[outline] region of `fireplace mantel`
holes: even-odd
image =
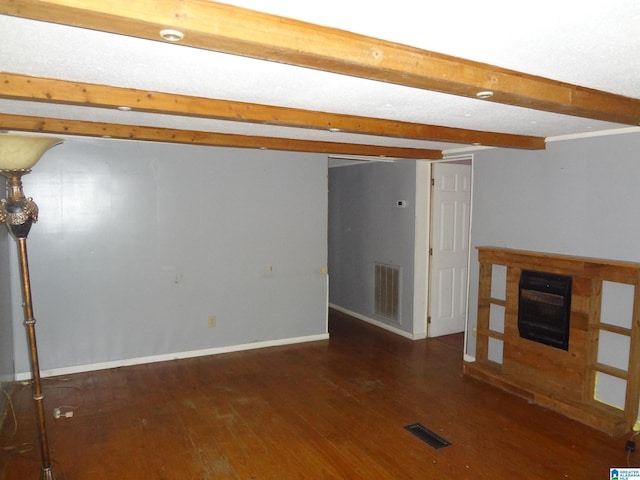
[[[479,275],[478,308],[475,362],[465,362],[464,373],[524,397],[531,401],[612,435],[621,435],[629,431],[637,420],[640,388],[640,264],[636,263],[489,247],[478,247],[480,268]],[[517,324],[518,310],[518,285],[522,270],[533,270],[571,276],[573,280],[570,319],[569,349],[565,351],[520,337]],[[601,322],[602,289],[604,281],[630,285],[634,288],[632,314],[627,327]],[[598,354],[601,332],[627,337],[630,346],[627,367],[622,368],[600,363]],[[599,401],[595,396],[598,375],[607,375],[626,382],[624,405],[618,408]],[[503,288],[492,281],[495,266],[507,269]],[[496,328],[491,311],[504,311],[503,321]],[[498,346],[499,358],[490,352],[490,344]]]

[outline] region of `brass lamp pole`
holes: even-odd
[[[25,325],[28,343],[32,378],[33,396],[36,406],[42,464],[40,480],[55,480],[49,453],[39,364],[31,292],[26,240],[32,224],[37,221],[38,208],[31,198],[25,198],[22,187],[21,176],[30,173],[32,167],[48,149],[62,142],[59,138],[18,135],[0,134],[0,174],[8,178],[8,199],[0,199],[0,223],[6,223],[10,233],[17,240],[21,278]]]

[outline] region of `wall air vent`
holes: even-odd
[[[375,315],[379,316],[398,323],[400,317],[399,313],[400,297],[400,285],[401,271],[400,267],[379,263],[374,263],[374,290],[374,311]]]

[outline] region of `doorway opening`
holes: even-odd
[[[439,162],[424,160],[393,160],[361,162],[354,164],[333,165],[329,170],[328,260],[329,286],[329,306],[367,322],[414,340],[464,331],[466,320],[467,284],[470,220],[471,170],[472,157],[468,155]],[[442,239],[437,249],[431,233],[436,224],[432,210],[432,191],[439,185],[436,177],[431,188],[431,171],[438,175],[442,168],[455,168],[465,170],[457,177],[442,173],[443,191],[461,186],[468,199],[463,202],[462,214],[456,214],[458,218],[466,220],[453,230],[445,221],[436,220],[444,226],[434,238]],[[438,266],[444,252],[451,249],[446,243],[459,245],[463,237],[464,248],[457,248],[458,253],[463,251],[463,264],[458,271],[448,272],[442,265],[435,282],[430,276],[431,265]],[[383,277],[376,273],[381,265],[392,267],[398,274],[398,282],[380,282]],[[397,299],[396,313],[392,318],[381,313],[382,298]],[[460,210],[448,200],[438,201],[441,220]],[[451,316],[446,310],[463,312],[454,329],[436,328],[441,319],[444,325]],[[381,286],[398,286],[389,297],[380,295]],[[436,311],[429,305],[437,299],[441,301]],[[435,283],[441,287],[437,295],[430,285]],[[432,317],[428,336],[428,316]],[[444,289],[453,282],[454,288]],[[429,248],[433,248],[433,255],[429,255]]]

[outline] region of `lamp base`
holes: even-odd
[[[43,468],[41,472],[40,479],[41,480],[56,480],[56,477],[52,468],[53,467],[49,467],[47,468]]]

